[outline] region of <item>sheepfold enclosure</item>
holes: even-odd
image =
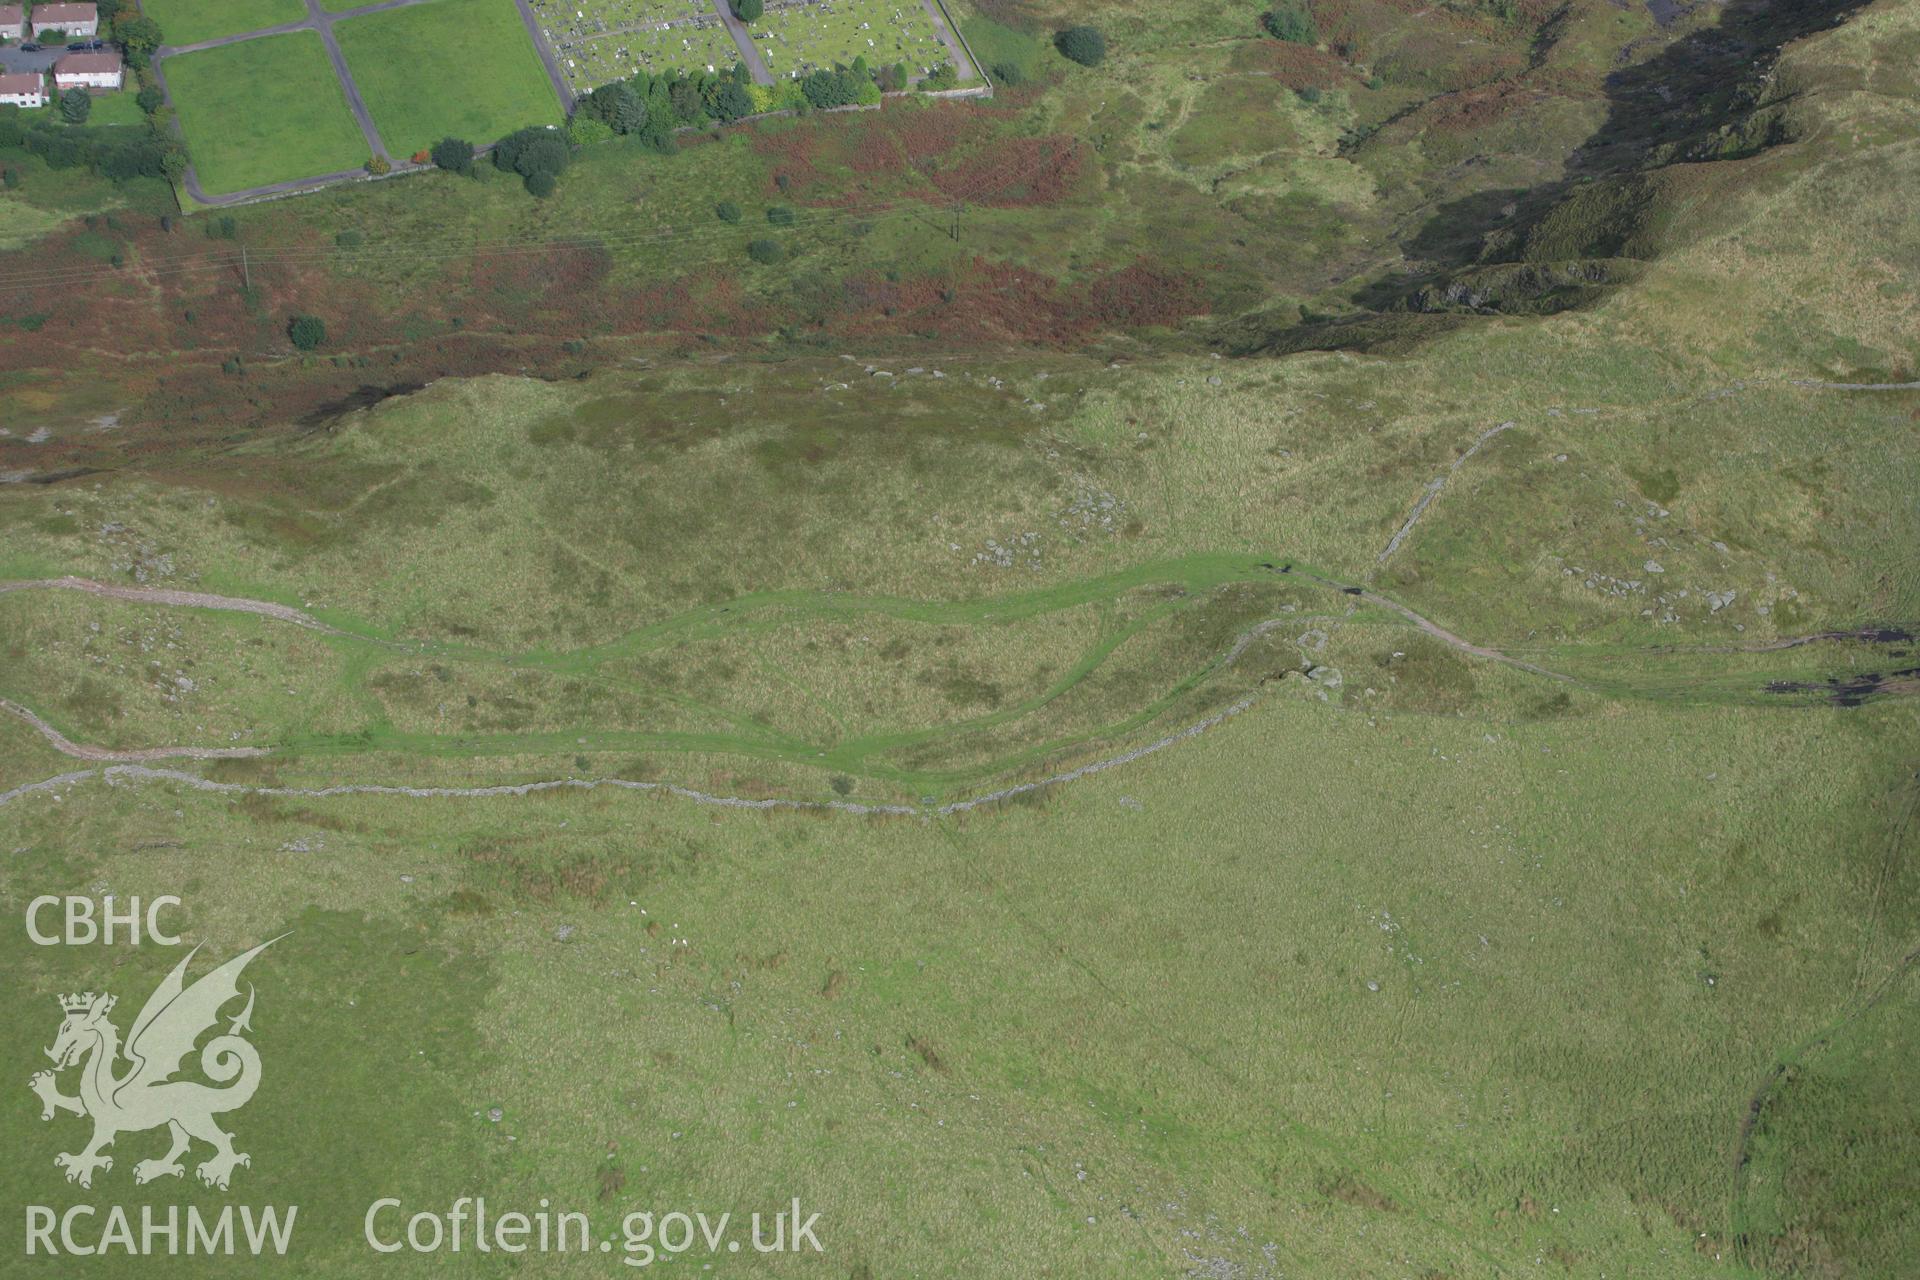
[[[649,73],[727,71],[740,62],[743,55],[713,0],[532,0],[543,34],[555,52],[571,88],[580,93],[643,70]],[[863,57],[873,66],[904,62],[915,79],[949,57],[920,0],[777,0],[749,25],[753,49],[773,80],[788,80]]]

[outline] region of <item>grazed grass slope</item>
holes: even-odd
[[[496,1206],[544,1196],[585,1209],[605,1234],[629,1204],[767,1208],[796,1194],[820,1210],[831,1265],[932,1275],[1026,1274],[1066,1257],[1077,1275],[1181,1274],[1222,1261],[1320,1275],[1515,1272],[1545,1254],[1572,1271],[1743,1274],[1731,1261],[1729,1168],[1748,1098],[1777,1055],[1826,1023],[1916,930],[1910,864],[1884,885],[1879,833],[1920,742],[1904,709],[1793,716],[1753,709],[1632,706],[1523,724],[1499,715],[1373,714],[1291,696],[1274,698],[1137,772],[1108,774],[1028,804],[933,824],[732,814],[602,792],[490,801],[242,800],[165,787],[81,788],[0,810],[7,890],[163,892],[226,870],[190,893],[186,926],[221,954],[293,925],[295,944],[261,970],[257,1028],[278,1083],[235,1122],[256,1162],[247,1195],[310,1205],[301,1257],[332,1275],[371,1274],[353,1223],[373,1196],[483,1191]],[[157,963],[79,973],[40,950],[17,958],[10,1019],[42,1026],[56,985],[135,989]],[[405,1095],[370,1136],[314,1131],[335,1066]],[[8,1165],[7,1193],[57,1205],[80,1193],[44,1182],[37,1157]],[[28,1120],[8,1132],[29,1153],[63,1149],[53,1130]]]
[[[8,383],[48,439],[3,438],[4,464],[45,483],[0,485],[0,576],[167,586],[275,601],[339,629],[42,590],[0,595],[0,690],[78,740],[280,747],[167,775],[98,772],[0,805],[0,892],[186,892],[189,931],[223,951],[297,928],[256,1024],[284,1091],[315,1073],[396,1097],[374,1135],[344,1134],[347,1098],[264,1095],[241,1123],[265,1194],[313,1206],[300,1266],[326,1276],[372,1273],[354,1222],[375,1194],[576,1204],[607,1234],[627,1207],[820,1208],[827,1258],[767,1266],[790,1274],[1079,1276],[1912,1275],[1912,956],[1920,938],[1912,779],[1920,733],[1907,695],[1836,707],[1826,678],[1906,680],[1920,600],[1920,509],[1912,503],[1916,279],[1911,10],[1880,4],[1781,53],[1770,89],[1729,72],[1701,111],[1611,142],[1590,183],[1562,171],[1618,104],[1595,88],[1653,18],[1607,4],[1423,14],[1355,2],[1314,6],[1328,49],[1251,39],[1252,10],[1068,4],[1034,17],[1040,79],[977,115],[911,110],[784,122],[656,161],[613,147],[581,159],[552,205],[493,180],[393,182],[246,216],[253,243],[293,251],[253,294],[165,285],[108,321],[57,298]],[[122,352],[131,387],[197,310],[202,362],[245,356],[169,435],[62,407],[63,352]],[[1384,312],[1392,353],[1205,359],[1140,319],[1199,278],[1231,350],[1277,351],[1269,320],[1381,301],[1382,274],[1446,313]],[[149,983],[161,961],[33,954],[11,936],[9,1024],[43,1025],[53,990]],[[787,263],[763,276],[689,275],[739,233],[709,216],[714,199],[800,207]],[[1128,765],[960,813],[921,804],[1134,751],[1226,704],[1238,713]],[[63,1204],[47,1158],[66,1141],[22,1114],[0,1193]],[[0,719],[0,790],[76,767],[10,715]],[[1044,182],[975,192],[960,243],[923,215],[1020,156],[1054,160]],[[1108,25],[1115,52],[1094,72],[1059,67],[1045,25],[1084,16]],[[456,788],[569,777],[649,783],[488,795],[314,792],[336,782]],[[282,356],[283,312],[317,298],[339,343],[311,364]],[[447,260],[387,252],[426,225],[528,250]],[[380,405],[285,419],[286,389],[360,386]],[[486,337],[555,378],[430,376],[484,368]],[[639,208],[708,240],[617,239]],[[1024,335],[1097,355],[983,350],[980,335]],[[813,802],[805,811],[693,803],[688,795]],[[839,203],[882,194],[915,202],[884,220]],[[1569,679],[1485,659],[1416,622],[1447,632]],[[598,1254],[529,1273],[605,1274]],[[1654,69],[1700,74],[1699,42]],[[706,334],[669,354],[635,334]],[[818,807],[898,801],[883,817]],[[381,252],[335,255],[350,230]],[[741,340],[788,325],[775,351]]]

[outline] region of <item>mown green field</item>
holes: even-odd
[[[366,147],[317,33],[302,31],[166,58],[162,68],[202,185],[209,194],[229,193],[276,182],[350,170],[367,161]]]
[[[307,16],[305,6],[298,0],[154,0],[141,10],[160,25],[169,45],[184,45],[301,21]]]
[[[335,33],[382,137],[396,157],[405,157],[449,135],[485,144],[524,126],[558,123],[561,109],[516,9],[484,0],[434,0],[428,3],[351,19],[336,25]]]

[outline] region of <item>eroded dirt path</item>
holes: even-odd
[[[58,752],[78,759],[106,762],[137,762],[176,758],[205,759],[228,759],[254,757],[267,754],[267,749],[255,747],[216,748],[187,746],[167,746],[120,750],[75,743],[31,710],[5,699],[0,699],[0,710],[12,714],[29,724]]]
[[[0,594],[30,590],[72,590],[100,597],[143,603],[255,614],[328,634],[346,636],[351,634],[322,622],[300,609],[272,602],[165,588],[110,584],[72,576],[57,578],[0,582]]]

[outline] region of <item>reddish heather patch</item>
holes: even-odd
[[[754,136],[753,148],[770,162],[771,174],[787,178],[784,195],[826,203],[846,203],[846,194],[826,198],[813,190],[845,167],[864,179],[924,167],[956,149],[984,140],[1003,120],[1006,113],[977,106],[952,103],[927,104],[901,99],[888,99],[880,110],[841,113],[768,127]]]
[[[1411,119],[1437,133],[1467,133],[1486,127],[1536,104],[1546,96],[1544,92],[1533,87],[1504,82],[1492,86],[1465,90],[1439,97],[1423,105]]]
[[[1274,76],[1292,89],[1309,88],[1332,89],[1356,80],[1355,73],[1337,56],[1319,49],[1279,40],[1264,39],[1244,44],[1233,59],[1234,69]]]
[[[466,304],[475,310],[467,319],[491,318],[506,326],[533,326],[537,317],[543,317],[560,331],[580,328],[582,315],[590,311],[612,266],[612,255],[599,241],[584,239],[577,242],[544,246],[523,252],[497,252],[477,256],[470,270]]]
[[[777,318],[746,296],[737,278],[727,271],[710,270],[667,282],[609,293],[595,301],[596,325],[618,333],[670,332],[749,338],[766,332],[777,324]]]
[[[1000,207],[1021,207],[1051,204],[1062,199],[1080,174],[1081,149],[1077,140],[1060,134],[1042,137],[1008,139],[980,149],[947,168],[929,175],[932,182],[946,198]]]
[[[1186,317],[1206,313],[1210,307],[1200,281],[1142,260],[1089,282],[1080,290],[1075,301],[1079,321],[1090,329],[1134,328],[1175,323]]]
[[[901,282],[866,276],[846,285],[844,308],[831,327],[840,336],[872,337],[903,332],[937,333],[942,340],[985,343],[1013,342],[1068,348],[1104,331],[1174,323],[1209,309],[1200,281],[1143,261],[1075,285],[1064,285],[1049,275],[1018,266],[975,258],[955,277],[919,277]]]
[[[778,122],[755,127],[751,139],[752,150],[769,161],[768,191],[779,192],[778,179],[785,178],[787,194],[803,191],[820,179],[816,164],[822,146],[819,127],[811,122],[800,123]]]

